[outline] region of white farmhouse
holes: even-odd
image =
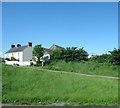
[[[36,60],[34,61],[32,61],[33,55],[32,52],[33,51],[32,44],[31,42],[28,42],[28,45],[20,46],[22,45],[18,44],[15,46],[16,45],[11,45],[11,48],[4,54],[4,58],[7,58],[11,60],[9,61],[10,60],[5,60],[5,64],[13,65],[16,64],[24,66],[26,65],[30,65],[31,62],[33,62],[35,65],[37,60],[37,57],[35,57]],[[64,48],[54,44],[48,49],[49,48],[43,48],[44,50],[43,56],[40,58],[40,61],[42,61],[42,63],[45,62],[50,61],[52,52],[55,50],[60,50],[64,49]],[[15,60],[12,60],[11,57],[15,58]]]
[[[15,45],[11,45],[11,48],[5,53],[4,58],[9,58],[10,60],[12,56],[13,57],[20,62],[28,61],[32,60],[32,43],[30,42],[28,42],[28,45],[22,46],[19,44],[17,44],[16,48]]]

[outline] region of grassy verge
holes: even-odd
[[[71,105],[90,106],[114,106],[118,105],[117,101],[118,93],[118,80],[112,79],[98,78],[86,77],[84,76],[70,75],[58,73],[49,73],[51,72],[37,70],[36,68],[17,67],[13,66],[3,65],[3,79],[2,77],[3,83],[3,89],[2,100],[4,104],[16,104],[43,105],[49,105],[55,103],[58,105],[62,104],[63,105]]]
[[[67,63],[63,61],[58,61],[60,62],[54,62],[49,65],[44,67],[45,68],[55,70],[60,70],[68,72],[76,72],[86,74],[93,74],[98,75],[109,76],[113,76],[117,77],[118,75],[118,67],[116,66],[111,65],[113,64],[107,63],[98,63],[87,61],[89,62],[69,62]]]

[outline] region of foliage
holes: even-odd
[[[106,63],[100,63],[92,61],[72,62],[59,61],[55,62],[51,62],[50,65],[49,65],[43,68],[46,68],[52,70],[57,70],[69,72],[73,72],[85,74],[95,75],[108,76],[112,76],[117,77],[118,75],[118,66],[115,66],[110,63],[104,62]]]
[[[100,63],[105,63],[106,62],[111,63],[115,65],[120,65],[120,49],[116,49],[116,47],[113,51],[109,51],[110,54],[94,55],[90,58],[89,57],[89,61],[92,61]]]
[[[114,49],[113,51],[109,51],[110,54],[94,55],[88,59],[88,54],[83,48],[77,49],[77,47],[67,47],[66,49],[62,50],[57,50],[53,51],[51,58],[52,58],[52,61],[56,61],[63,60],[67,62],[72,62],[85,61],[90,60],[88,61],[93,61],[99,63],[111,63],[115,65],[120,65],[120,49]]]
[[[108,64],[111,60],[111,54],[103,54],[101,55],[94,55],[90,58],[89,59],[90,61],[94,61],[100,63],[108,62]]]
[[[0,62],[5,62],[5,59],[1,57],[0,58]]]
[[[40,64],[40,57],[44,56],[43,55],[43,51],[44,52],[43,48],[41,44],[37,44],[39,45],[34,46],[33,51],[33,56],[36,56],[38,60],[37,59],[37,64]]]
[[[11,57],[10,61],[11,60],[12,61],[16,61],[15,57]]]
[[[111,57],[111,63],[115,65],[120,65],[120,49],[116,49],[116,48],[112,51],[108,51],[110,52],[112,56]]]
[[[67,47],[66,49],[62,50],[57,50],[53,51],[52,56],[52,60],[54,61],[63,60],[67,62],[79,61],[83,61],[81,60],[86,61],[87,61],[88,54],[83,48],[77,49],[77,47]]]
[[[13,66],[3,65],[2,78],[2,88],[3,86],[2,93],[2,103],[5,104],[28,105],[55,105],[53,104],[60,105],[68,105],[73,106],[71,105],[90,106],[117,106],[118,104],[118,80],[105,78],[91,77],[80,76],[72,74],[68,74],[56,73],[48,72],[44,70],[40,70],[39,67],[19,67]]]
[[[5,58],[5,60],[10,61],[10,59],[9,58]]]
[[[6,58],[3,60],[12,61],[16,61],[18,60],[14,58],[16,57],[12,57],[10,58]]]
[[[30,62],[30,66],[33,66],[35,64],[32,62]]]
[[[111,63],[115,65],[120,65],[120,49],[116,49],[116,47],[113,51],[109,51],[109,54],[95,55],[91,55],[93,56],[88,59],[88,54],[83,48],[77,49],[77,47],[67,47],[66,49],[62,50],[55,50],[52,54],[52,61],[56,61],[63,60],[67,62],[72,62],[85,61],[90,60],[88,61],[93,61],[99,63]]]
[[[61,58],[62,52],[61,51],[57,49],[58,50],[55,50],[52,52],[51,59],[54,61],[60,60],[62,57]]]

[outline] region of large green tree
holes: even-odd
[[[52,54],[52,60],[54,61],[63,60],[67,62],[78,61],[83,61],[81,60],[86,61],[88,58],[88,54],[83,48],[77,49],[77,47],[67,47],[66,49],[62,50],[55,50]]]
[[[36,56],[38,60],[37,59],[37,63],[40,63],[40,57],[42,57],[44,52],[44,50],[41,44],[37,44],[39,45],[35,45],[33,49],[33,56],[35,57]]]
[[[52,53],[51,59],[54,61],[57,61],[61,59],[62,53],[60,50],[54,50]]]

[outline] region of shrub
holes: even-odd
[[[11,57],[11,61],[16,61],[15,57]]]
[[[30,62],[30,66],[33,66],[34,65],[33,62]]]
[[[109,51],[111,54],[111,63],[115,65],[120,65],[120,49],[116,49],[116,47],[113,51]]]
[[[16,64],[16,66],[19,66],[19,64]]]
[[[67,47],[66,49],[62,50],[57,50],[53,51],[52,56],[51,57],[53,61],[63,60],[67,62],[78,61],[87,61],[88,59],[88,54],[83,48],[77,49],[77,47]]]
[[[41,44],[37,44],[39,45],[34,46],[33,51],[33,56],[35,59],[35,55],[36,56],[38,60],[37,61],[38,66],[40,63],[40,57],[42,57],[44,52],[44,50]]]
[[[94,61],[99,63],[110,62],[111,58],[111,54],[104,54],[100,55],[95,55],[88,59],[91,61]]]
[[[5,58],[5,60],[10,61],[10,59],[9,58]]]
[[[15,63],[12,65],[17,65]]]
[[[5,62],[5,59],[3,58],[1,58],[1,62]]]

